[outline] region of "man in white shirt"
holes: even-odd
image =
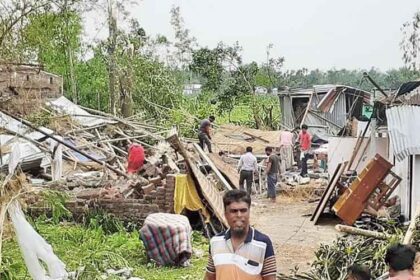
[[[247,184],[246,190],[250,196],[252,191],[253,175],[254,171],[256,173],[258,172],[257,161],[256,157],[252,154],[252,147],[247,147],[246,149],[246,153],[241,156],[239,161],[238,168],[238,172],[240,173],[240,177],[239,182],[240,189],[244,190],[244,181],[246,181],[246,186]]]

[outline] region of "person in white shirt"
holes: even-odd
[[[239,185],[241,190],[244,190],[244,182],[246,182],[246,191],[251,195],[252,190],[253,176],[254,172],[257,173],[258,171],[257,161],[256,157],[252,154],[252,147],[247,147],[246,149],[246,153],[241,156],[239,162],[238,167],[238,171],[240,174]]]

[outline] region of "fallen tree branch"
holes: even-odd
[[[367,230],[362,229],[350,226],[344,225],[337,225],[336,224],[335,229],[340,232],[353,234],[356,235],[360,235],[368,237],[371,237],[379,239],[387,239],[389,236],[387,234],[379,232]]]

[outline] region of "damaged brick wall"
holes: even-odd
[[[142,187],[140,198],[136,199],[126,198],[106,198],[84,199],[79,197],[75,200],[71,201],[66,204],[67,208],[71,211],[76,218],[80,218],[86,214],[88,210],[98,209],[114,216],[122,221],[131,223],[142,224],[149,214],[161,212],[168,213],[174,213],[174,208],[175,174],[168,174],[165,180],[158,182],[153,182],[153,178],[149,180],[149,184]]]

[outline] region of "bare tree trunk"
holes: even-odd
[[[123,83],[121,76],[119,81],[120,87],[121,108],[121,112],[124,118],[125,118],[129,117],[133,115],[133,101],[131,95],[131,85],[130,76],[127,75],[127,82]]]
[[[117,33],[116,32],[117,26],[116,17],[113,5],[114,5],[113,0],[108,0],[109,24],[109,44],[108,48],[109,58],[109,86],[110,108],[110,113],[115,116],[117,112],[116,111],[116,103],[115,88],[116,80],[115,75],[116,75],[115,71],[116,65],[115,57],[116,41],[116,37]]]
[[[69,63],[70,84],[71,93],[73,102],[76,104],[78,103],[78,97],[76,85],[76,81],[75,76],[74,69],[73,52],[70,46],[70,44],[67,44],[67,48]]]

